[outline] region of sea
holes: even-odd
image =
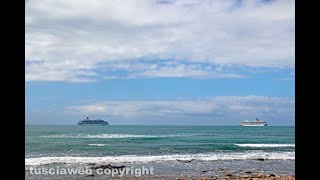
[[[88,126],[68,125],[27,125],[25,129],[25,157],[26,179],[78,179],[81,175],[57,174],[30,174],[30,168],[85,167],[101,164],[108,164],[114,166],[123,166],[133,168],[145,167],[154,169],[153,174],[144,178],[157,177],[161,178],[186,176],[190,177],[211,176],[219,176],[224,173],[244,174],[249,172],[254,173],[266,173],[294,175],[295,171],[295,127],[272,126],[260,127],[225,126],[155,126],[133,125]],[[96,174],[90,176],[82,175],[83,178],[102,178]],[[110,177],[105,174],[101,176]]]

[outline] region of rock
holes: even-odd
[[[253,173],[251,171],[246,171],[245,173],[249,174]]]
[[[229,177],[234,175],[228,173],[228,174],[225,175],[228,176],[229,176]]]
[[[94,174],[89,174],[91,175],[87,175],[86,177],[94,177]]]
[[[185,160],[175,159],[179,162],[185,163],[189,163],[193,161],[193,159],[189,160]]]
[[[202,170],[203,173],[208,172],[204,170],[203,172]]]
[[[201,178],[197,180],[208,180],[208,178],[204,177],[199,177]]]
[[[96,169],[103,168],[103,165],[99,164],[95,164],[92,168],[92,169]]]
[[[177,180],[187,180],[187,178],[185,177],[181,177]]]
[[[275,174],[270,174],[269,177],[275,177]]]
[[[218,171],[224,171],[226,170],[222,168],[218,168]]]
[[[116,168],[117,169],[121,169],[125,167],[126,166],[121,165],[123,166],[114,166],[109,164],[105,165],[101,164],[96,164],[92,167],[90,168],[93,169],[101,169],[99,168],[106,169],[107,168],[112,169]]]
[[[264,161],[266,159],[262,158],[259,158],[256,160],[260,161]]]
[[[256,178],[263,178],[267,177],[263,174],[259,174],[254,177]]]
[[[109,168],[109,165],[101,165],[100,168],[104,169]]]
[[[105,168],[114,169],[121,169],[125,167],[124,165],[120,166],[113,166],[109,164],[106,166],[105,166],[104,170]]]

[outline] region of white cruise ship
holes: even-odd
[[[267,126],[267,123],[265,121],[259,120],[258,117],[255,121],[251,121],[247,120],[241,121],[239,124],[242,126]]]
[[[106,121],[98,119],[93,120],[89,120],[89,117],[87,117],[87,119],[79,121],[77,124],[80,125],[108,125],[110,124]]]

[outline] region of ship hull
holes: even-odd
[[[107,126],[109,124],[79,124],[78,122],[78,125],[83,126]]]
[[[267,126],[266,122],[265,124],[244,124],[240,123],[240,126],[259,126],[259,127],[263,126]]]
[[[110,124],[106,121],[100,119],[98,120],[89,120],[88,116],[87,119],[79,121],[77,124],[82,126],[85,125],[89,125],[104,126],[108,125]]]
[[[269,124],[265,123],[255,124],[245,123],[241,123],[238,125],[243,126],[266,126]]]

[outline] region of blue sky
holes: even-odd
[[[196,125],[237,125],[239,121],[258,117],[267,120],[270,125],[294,125],[295,99],[294,81],[295,77],[294,42],[294,1],[239,1],[235,0],[225,1],[181,1],[177,0],[159,1],[108,1],[94,0],[89,2],[71,1],[31,1],[26,2],[26,124],[74,124],[79,120],[88,116],[107,120],[112,124],[141,124]]]

